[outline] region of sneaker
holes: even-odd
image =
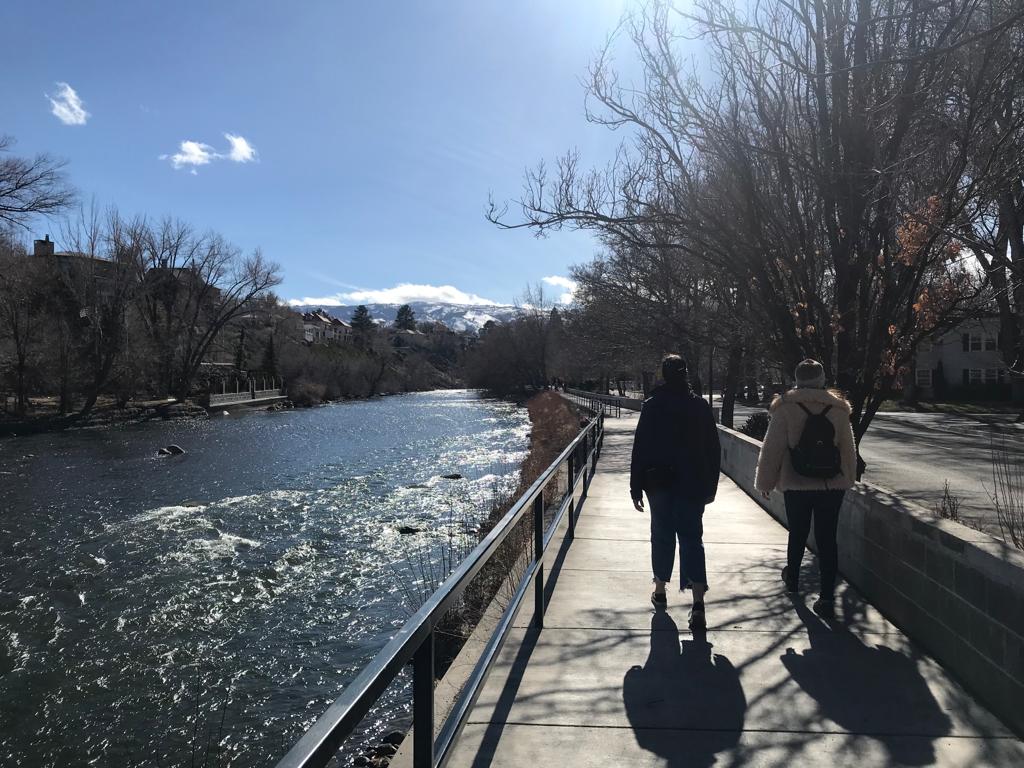
[[[819,616],[826,619],[834,618],[834,596],[821,595],[812,605],[812,610]]]
[[[785,588],[788,593],[794,594],[798,592],[798,583],[796,578],[790,578],[790,570],[788,565],[782,569],[781,577],[785,584]]]
[[[663,609],[667,607],[667,596],[665,592],[660,592],[654,591],[651,596],[651,601],[655,608],[659,609]]]
[[[707,627],[704,604],[700,603],[692,606],[689,615],[689,625],[692,630],[706,630]]]

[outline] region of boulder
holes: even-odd
[[[382,742],[385,743],[397,746],[401,744],[405,737],[405,733],[398,730],[394,730],[382,737]]]
[[[449,474],[445,474],[441,476],[444,479],[455,480],[459,480],[464,479],[462,474],[456,473],[451,473]]]
[[[168,446],[160,448],[157,452],[161,455],[181,455],[187,453],[184,449],[174,443]]]
[[[413,526],[406,525],[402,525],[397,528],[397,532],[402,535],[408,535],[417,533],[421,530]]]

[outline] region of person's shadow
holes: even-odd
[[[869,646],[835,622],[824,623],[799,600],[793,600],[797,613],[807,628],[810,647],[800,653],[788,647],[780,659],[791,677],[818,705],[816,720],[826,718],[852,734],[869,734],[884,745],[892,765],[913,766],[932,765],[936,758],[934,741],[951,733],[952,723],[936,700],[912,655],[886,646],[886,635],[877,635],[877,644]]]
[[[623,696],[626,713],[639,747],[663,757],[667,767],[705,768],[714,765],[718,753],[734,747],[742,734],[747,704],[737,671],[726,657],[714,653],[703,632],[694,634],[693,639],[680,641],[678,628],[667,612],[657,611],[652,618],[650,653],[643,667],[635,666],[626,672],[623,683]]]

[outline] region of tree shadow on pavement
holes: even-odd
[[[652,617],[650,654],[643,666],[635,666],[626,672],[623,683],[623,699],[627,716],[639,746],[662,757],[669,768],[706,768],[715,764],[717,754],[735,746],[742,734],[747,704],[737,670],[725,656],[715,653],[704,632],[694,632],[691,639],[680,642],[679,629],[667,612],[657,611]]]
[[[789,647],[780,658],[791,677],[817,704],[817,721],[830,720],[848,733],[866,735],[880,742],[886,750],[891,765],[914,766],[932,765],[936,761],[935,741],[951,733],[952,723],[935,698],[913,655],[887,646],[885,636],[872,637],[878,644],[870,645],[835,622],[824,623],[800,599],[792,599],[794,608],[806,627],[810,647],[800,653]]]

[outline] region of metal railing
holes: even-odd
[[[599,413],[525,492],[499,522],[326,711],[279,762],[276,768],[319,768],[327,764],[407,663],[413,662],[413,764],[415,768],[434,768],[444,765],[512,625],[515,616],[532,583],[534,595],[533,627],[543,629],[545,605],[544,555],[563,518],[568,515],[567,539],[574,538],[575,524],[600,455],[604,431],[603,414]],[[435,740],[434,683],[434,629],[523,518],[532,513],[534,532],[533,558],[511,600]],[[544,523],[544,491],[552,481],[556,482],[564,464],[568,464],[569,488],[546,529]]]
[[[586,408],[595,413],[617,418],[621,416],[621,402],[614,396],[604,396],[580,390],[567,389],[563,392],[564,396],[576,404]]]

